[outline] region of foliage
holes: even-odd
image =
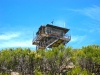
[[[71,47],[66,47],[62,45],[58,46],[60,47],[55,47],[51,49],[47,50],[39,50],[33,51],[35,50],[31,50],[28,48],[18,48],[12,49],[14,48],[6,49],[2,49],[0,52],[0,74],[3,75],[9,75],[11,71],[14,71],[19,72],[23,75],[27,74],[34,75],[99,75],[100,73],[100,46],[96,45],[91,45],[84,47],[83,47],[80,49],[75,49],[75,50]]]

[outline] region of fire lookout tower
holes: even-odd
[[[49,24],[45,25],[47,26],[40,26],[39,30],[37,31],[36,36],[33,40],[32,43],[34,45],[36,45],[36,49],[42,49],[56,47],[60,45],[60,44],[64,44],[64,45],[68,43],[71,39],[71,36],[70,36],[66,34],[69,30],[69,29],[56,26]]]

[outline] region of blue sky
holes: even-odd
[[[67,44],[67,46],[71,46],[74,48],[80,48],[83,46],[85,46],[95,44],[100,45],[100,0],[0,0],[0,49],[7,48],[19,47],[23,47],[28,48],[35,49],[35,46],[32,45],[32,40],[38,30],[38,29],[41,25],[45,25],[49,23],[54,19],[54,25],[62,27],[64,27],[64,23],[65,23],[65,27],[70,29],[69,33],[68,34],[72,36],[72,37],[71,41]]]

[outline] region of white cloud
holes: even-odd
[[[0,47],[3,48],[7,48],[12,47],[10,48],[15,47],[22,47],[35,48],[35,45],[32,45],[32,40],[25,40],[27,41],[23,40],[24,41],[18,40],[20,41],[12,40],[13,41],[10,40],[8,41],[4,41],[0,43]]]
[[[13,33],[15,32],[8,32],[10,33],[5,33],[0,35],[0,40],[9,40],[16,37],[20,36],[20,33],[18,32]]]
[[[72,36],[71,39],[72,44],[74,42],[79,44],[80,43],[84,41],[86,37],[86,35],[82,36],[81,36],[75,35],[77,36]]]
[[[68,46],[72,46],[74,48],[81,48],[83,46],[87,45],[87,40],[86,42],[87,36],[85,35],[82,36],[78,35],[72,35],[71,40],[68,44]]]
[[[28,41],[12,41],[4,42],[5,46],[8,47],[12,47],[10,46],[15,47],[19,47],[17,46],[22,47],[27,47],[32,45],[30,40]],[[4,45],[3,44],[3,46],[4,46]]]
[[[92,18],[93,19],[99,20],[100,22],[100,7],[94,5],[93,7],[89,7],[82,9],[66,9],[69,10],[81,13],[86,15]]]
[[[21,47],[26,47],[30,48],[35,49],[35,45],[32,45],[32,39],[28,38],[26,32],[25,34],[22,32],[6,32],[8,33],[1,34],[0,37],[0,49],[7,48]]]

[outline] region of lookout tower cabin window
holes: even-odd
[[[56,26],[48,25],[47,25],[45,29],[46,29],[45,32],[46,30],[46,34],[50,34],[55,35],[62,37],[67,33],[64,31],[65,30],[61,28]]]

